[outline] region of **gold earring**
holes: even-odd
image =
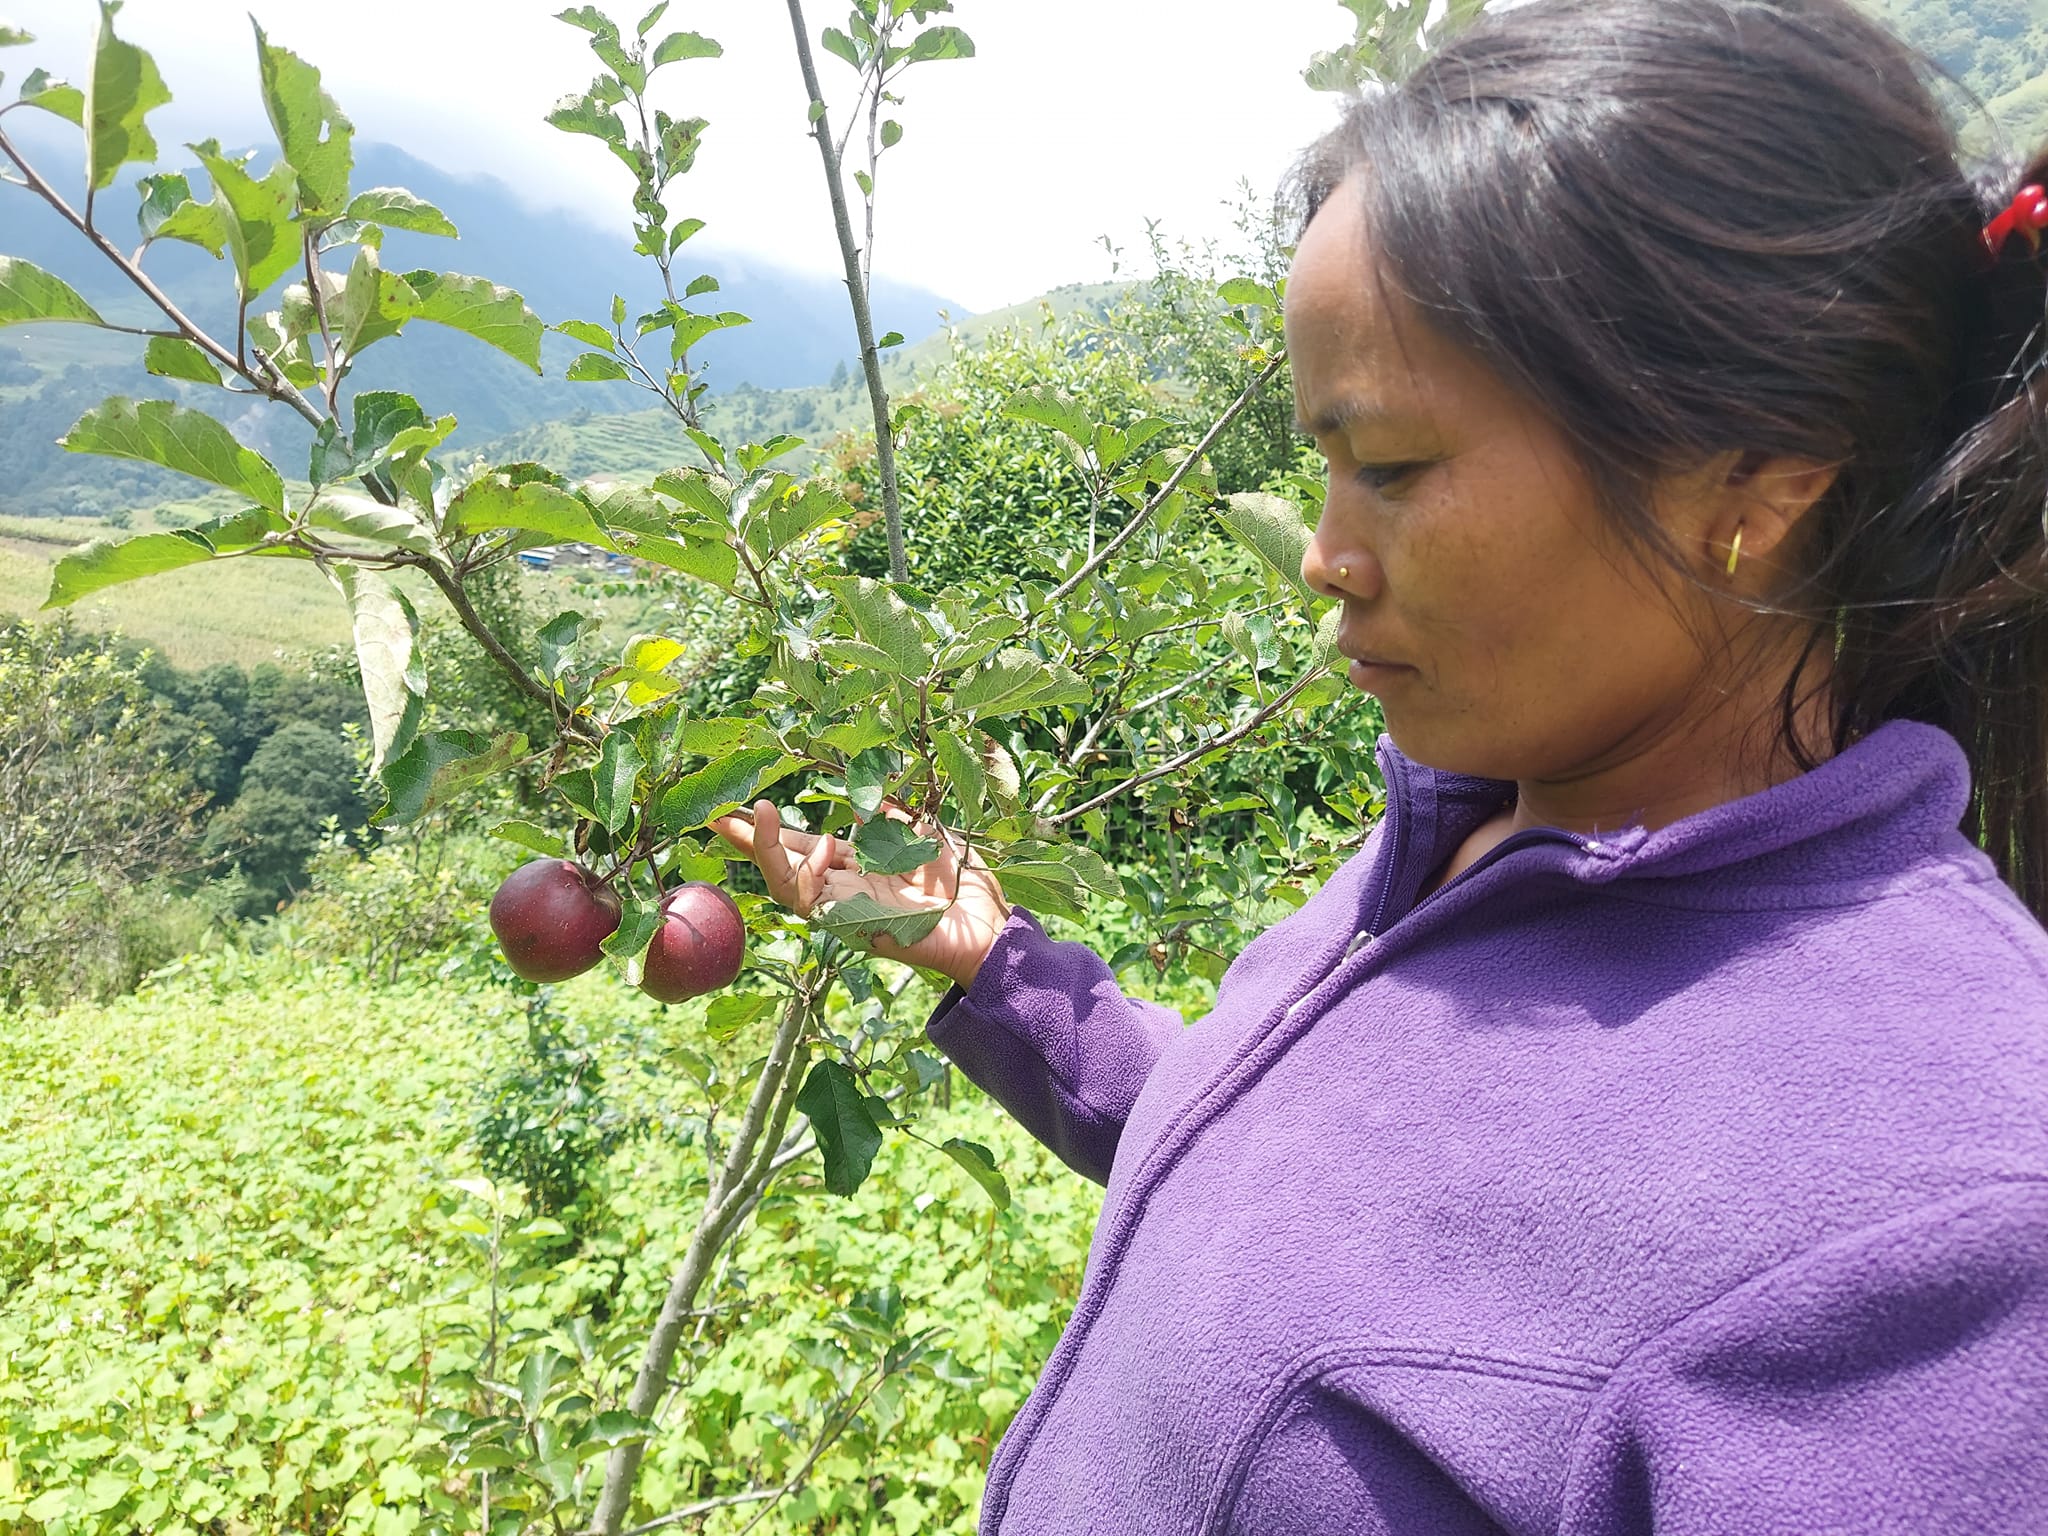
[[[1738,526],[1738,530],[1732,542],[1726,570],[1730,578],[1735,575],[1740,554],[1743,532],[1742,526]]]

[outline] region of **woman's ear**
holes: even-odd
[[[1798,532],[1808,513],[1825,497],[1839,476],[1841,464],[1753,451],[1727,454],[1717,462],[1717,483],[1709,494],[1713,509],[1706,521],[1704,559],[1725,569],[1740,534],[1740,560],[1762,563],[1796,545]]]

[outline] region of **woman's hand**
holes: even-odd
[[[788,909],[806,918],[817,904],[864,893],[885,906],[908,910],[944,909],[937,925],[924,939],[906,947],[883,935],[872,942],[873,953],[940,973],[963,987],[970,986],[1008,917],[1009,907],[991,870],[958,834],[930,823],[917,824],[899,807],[885,807],[885,813],[940,845],[933,861],[905,875],[870,875],[860,871],[854,846],[840,839],[783,827],[777,807],[764,799],[755,803],[751,819],[736,813],[714,821],[711,828],[753,860],[761,870],[771,895]]]

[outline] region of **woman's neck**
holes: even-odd
[[[1548,826],[1592,835],[1638,824],[1653,831],[1705,810],[1766,790],[1805,771],[1781,743],[1782,690],[1791,667],[1757,668],[1754,681],[1722,692],[1701,690],[1714,701],[1711,710],[1682,709],[1669,721],[1648,728],[1580,771],[1564,778],[1520,781],[1509,831]],[[1813,685],[1818,665],[1809,661],[1808,681],[1797,717],[1799,739],[1815,765],[1832,756],[1832,714],[1827,688]]]

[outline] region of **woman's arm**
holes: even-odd
[[[1105,962],[1084,944],[1052,940],[1028,911],[1014,907],[969,986],[950,988],[927,1024],[927,1034],[937,1047],[1075,1171],[1105,1184],[1125,1120],[1154,1064],[1184,1025],[1174,1010],[1124,995]]]
[[[911,874],[884,876],[862,873],[852,848],[839,840],[783,827],[776,807],[763,800],[751,815],[720,818],[714,829],[758,864],[773,898],[803,917],[821,902],[866,894],[889,908],[940,910],[940,921],[926,938],[905,947],[877,935],[873,952],[936,972],[955,982],[927,1025],[932,1042],[1076,1171],[1105,1183],[1123,1123],[1153,1064],[1182,1026],[1176,1012],[1123,996],[1106,964],[1084,945],[1051,941],[1030,913],[1009,906],[987,864],[956,835],[936,827],[919,828],[939,845],[938,857]]]

